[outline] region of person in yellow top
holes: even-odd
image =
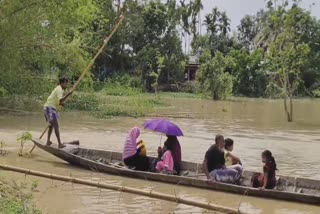
[[[49,128],[48,133],[47,141],[47,145],[49,146],[53,143],[50,141],[50,137],[54,128],[58,143],[60,149],[66,146],[62,144],[60,137],[60,134],[59,127],[57,109],[58,111],[59,106],[64,106],[64,103],[68,97],[73,93],[71,92],[67,93],[64,97],[64,92],[67,87],[68,80],[64,77],[60,78],[59,79],[59,84],[52,92],[44,105],[44,112],[45,118],[48,123]]]
[[[225,163],[226,167],[228,167],[239,164],[240,165],[242,165],[241,160],[237,157],[230,153],[233,151],[234,141],[232,139],[228,138],[226,139],[225,140],[225,148],[224,153]]]

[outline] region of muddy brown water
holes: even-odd
[[[279,170],[277,174],[307,177],[320,180],[320,113],[320,100],[295,100],[295,123],[286,123],[281,101],[252,99],[243,99],[226,102],[216,102],[207,100],[185,99],[170,99],[172,107],[163,108],[159,114],[170,116],[172,121],[179,125],[184,132],[185,136],[180,138],[184,160],[202,162],[205,151],[212,144],[215,134],[220,133],[235,140],[234,153],[240,157],[246,169],[259,171],[261,167],[260,153],[265,149],[271,150],[275,156]],[[242,196],[175,185],[126,178],[105,174],[100,174],[74,167],[38,149],[35,150],[32,156],[27,158],[17,157],[18,145],[15,141],[17,135],[23,131],[31,131],[34,136],[39,136],[46,125],[41,113],[20,113],[0,112],[0,139],[6,143],[6,149],[10,152],[5,156],[0,156],[1,163],[64,175],[68,175],[115,184],[130,186],[142,189],[151,189],[165,193],[174,194],[195,200],[208,201],[235,208],[240,206],[241,210],[251,213],[300,214],[320,214],[320,206],[314,206]],[[36,204],[45,213],[190,213],[205,213],[206,211],[193,207],[151,199],[145,197],[60,182],[4,171],[0,171],[0,176],[20,181],[39,181],[39,188],[35,195]],[[138,126],[142,128],[143,121],[148,118],[115,118],[103,120],[95,119],[83,113],[77,112],[61,112],[60,116],[63,141],[78,139],[83,147],[121,151],[126,133],[132,126]],[[164,139],[158,134],[142,130],[141,138],[146,141],[149,154],[155,153],[157,147]],[[33,145],[29,144],[26,151]]]

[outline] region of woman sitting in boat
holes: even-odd
[[[252,185],[254,188],[258,188],[262,190],[267,189],[273,189],[276,185],[276,173],[277,167],[276,162],[272,154],[269,150],[265,150],[262,154],[262,161],[264,164],[263,169],[263,173],[259,173],[255,174],[252,178]]]
[[[233,151],[234,143],[234,141],[232,139],[228,138],[226,139],[225,140],[225,148],[224,153],[225,163],[226,167],[231,167],[233,165],[242,165],[241,161],[238,157],[234,156],[231,152]]]
[[[147,157],[146,156],[146,152],[144,143],[142,141],[137,142],[137,140],[140,135],[140,129],[136,127],[135,127],[130,130],[125,142],[123,151],[122,158],[124,162],[127,166],[136,170],[143,171],[147,171],[149,166],[149,161]]]
[[[180,174],[181,166],[181,147],[179,142],[176,136],[167,135],[167,138],[166,142],[168,142],[171,146],[172,144],[172,154],[174,161],[174,169],[178,175]]]
[[[164,149],[163,147],[164,153],[161,158],[161,160],[156,163],[156,172],[158,172],[168,174],[173,174],[174,172],[174,161],[172,153],[173,148],[173,144],[166,141],[164,144]]]

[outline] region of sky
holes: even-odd
[[[201,11],[201,15],[204,19],[204,16],[212,11],[212,8],[217,7],[221,11],[226,11],[227,14],[231,21],[231,30],[235,30],[240,23],[240,21],[246,14],[253,15],[261,9],[265,8],[265,0],[202,0],[204,8],[202,12]],[[313,16],[317,16],[318,20],[320,17],[320,0],[302,0],[301,5],[304,9],[311,10]]]

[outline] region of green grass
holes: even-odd
[[[75,92],[69,99],[65,106],[65,109],[71,111],[83,111],[88,113],[97,118],[101,118],[102,119],[116,116],[133,117],[141,117],[156,113],[163,107],[168,107],[171,99],[181,98],[200,99],[204,98],[204,95],[199,95],[187,93],[168,93],[170,92],[156,94],[142,93],[140,89],[117,86],[118,87],[114,87],[109,88],[105,88],[97,92]],[[26,96],[20,95],[18,96],[12,96],[0,97],[0,108],[28,111],[41,111],[44,103],[47,96]]]
[[[110,82],[111,83],[104,83],[103,87],[100,87],[99,91],[93,92],[80,92],[76,91],[69,99],[65,106],[65,110],[76,111],[83,111],[88,113],[97,118],[109,118],[115,116],[140,117],[146,116],[150,114],[157,113],[160,108],[168,107],[171,99],[181,98],[200,99],[205,98],[205,96],[200,94],[184,93],[183,92],[177,93],[164,92],[157,94],[143,93],[142,89]],[[41,111],[48,94],[40,96],[12,95],[8,95],[0,97],[0,108],[28,111]]]
[[[44,97],[46,96],[36,96],[18,95],[7,95],[9,96],[0,97],[0,108],[12,109],[13,110],[33,111],[37,110],[42,109],[43,104],[45,101]]]
[[[141,94],[142,93],[142,89],[138,88],[135,88],[126,86],[122,86],[118,84],[112,83],[110,83],[104,88],[100,91],[105,95],[116,96],[136,96]]]
[[[2,178],[0,180],[0,213],[3,214],[40,214],[41,212],[40,210],[36,209],[32,201],[32,187],[30,188],[25,184],[18,184],[15,182],[9,183]]]
[[[103,92],[89,93],[75,93],[70,101],[66,107],[67,109],[71,110],[75,110],[86,111],[98,118],[108,118],[114,116],[142,117],[154,112],[155,112],[158,107],[162,107],[167,105],[158,96],[145,94],[141,94],[121,96],[114,96],[106,95],[104,90]]]
[[[159,93],[160,98],[161,97],[170,98],[185,98],[202,99],[206,99],[207,97],[206,95],[202,94],[198,94],[182,92],[163,92]]]

